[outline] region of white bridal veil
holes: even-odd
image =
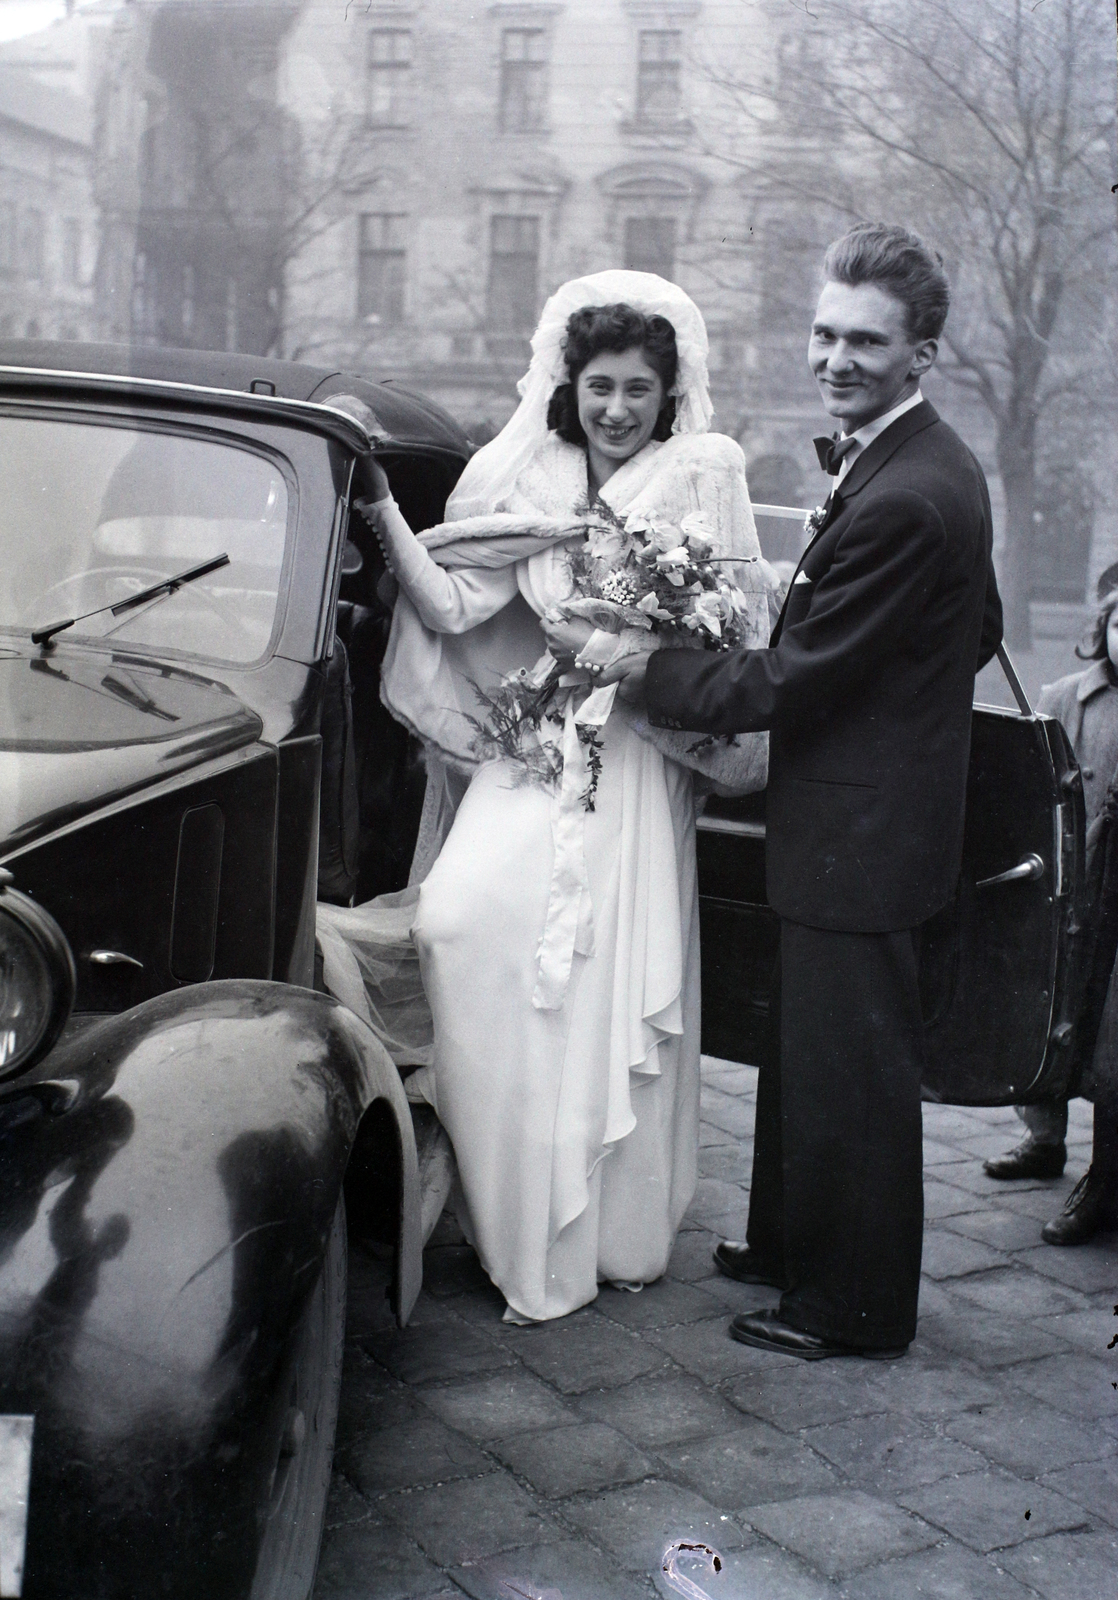
[[[645,314],[665,316],[675,330],[678,360],[677,379],[670,393],[677,399],[673,433],[705,433],[713,417],[707,365],[708,339],[702,315],[690,297],[675,284],[649,273],[624,270],[609,270],[565,282],[547,301],[532,341],[532,361],[517,387],[522,401],[505,428],[470,460],[448,502],[446,514],[449,522],[502,510],[519,477],[547,436],[547,409],[553,390],[568,379],[564,358],[564,338],[569,317],[584,306],[624,303]]]

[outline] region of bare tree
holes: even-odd
[[[1079,445],[1115,399],[1110,289],[1116,254],[1113,17],[1091,0],[818,0],[814,30],[798,16],[774,72],[761,76],[706,63],[704,71],[718,93],[705,129],[708,152],[755,174],[761,147],[763,179],[750,179],[749,192],[760,213],[798,219],[805,251],[833,226],[874,217],[904,222],[935,240],[946,257],[956,293],[940,370],[979,398],[992,415],[1006,503],[1006,547],[1002,570],[1008,637],[1027,649],[1038,434],[1042,421],[1066,427],[1069,396],[1076,398]],[[769,254],[766,316],[779,322],[788,274]]]

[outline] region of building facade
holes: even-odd
[[[92,193],[92,141],[90,120],[86,104],[64,90],[48,88],[20,69],[0,66],[0,336],[89,338],[94,336],[95,316],[93,283],[97,244],[97,225]]]
[[[343,363],[423,387],[481,434],[507,419],[528,354],[528,339],[547,294],[571,275],[622,266],[658,272],[692,292],[709,320],[712,376],[723,427],[735,432],[741,420],[755,308],[740,256],[741,211],[735,170],[708,149],[702,124],[716,62],[771,48],[765,8],[745,0],[503,0],[481,8],[464,0],[397,0],[347,8],[330,0],[307,0],[286,42],[279,95],[301,131],[307,181],[328,200],[314,232],[287,263],[284,344],[288,354]],[[339,123],[352,129],[348,170],[337,169]]]

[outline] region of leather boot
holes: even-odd
[[[984,1161],[984,1170],[989,1177],[1001,1180],[1057,1178],[1062,1175],[1066,1161],[1066,1144],[1049,1144],[1036,1142],[1030,1134],[1017,1146],[1001,1156]]]
[[[1118,1197],[1112,1185],[1093,1164],[1072,1190],[1061,1212],[1041,1229],[1044,1242],[1055,1245],[1073,1246],[1087,1242],[1098,1232],[1118,1228]]]

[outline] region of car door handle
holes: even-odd
[[[100,966],[121,965],[128,965],[143,971],[143,963],[136,958],[120,951],[105,949],[95,949],[89,953],[88,960],[92,963]]]
[[[1045,872],[1045,861],[1035,853],[1030,853],[1024,857],[1018,865],[1004,872],[976,882],[977,889],[1015,882],[1038,880]]]

